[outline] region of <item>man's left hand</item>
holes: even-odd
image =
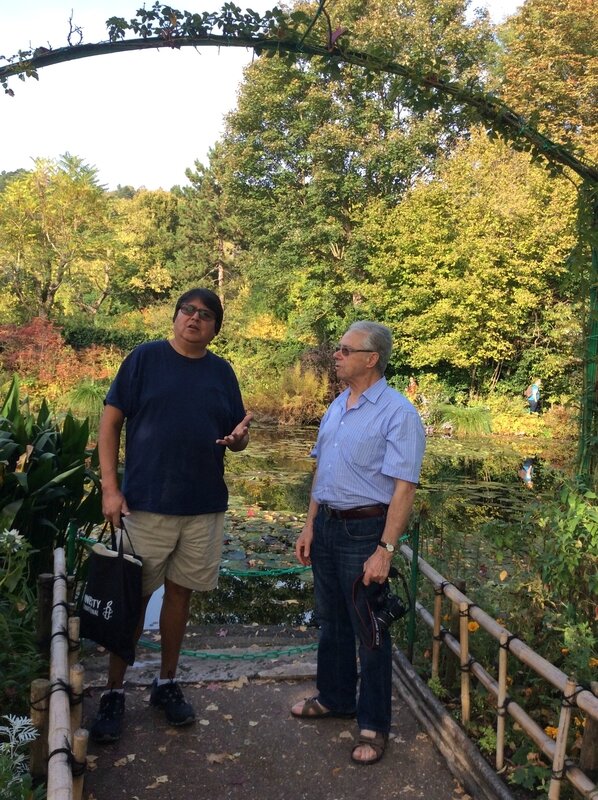
[[[217,439],[215,443],[229,447],[232,450],[238,450],[242,449],[246,446],[249,433],[249,429],[250,423],[253,418],[253,415],[250,411],[239,424],[234,429],[230,434],[221,439]]]
[[[364,585],[367,586],[373,582],[382,584],[387,579],[392,561],[392,554],[388,553],[384,548],[377,547],[375,551],[364,564],[364,574],[362,580]]]

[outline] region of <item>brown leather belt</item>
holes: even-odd
[[[347,509],[336,509],[324,504],[322,507],[327,516],[337,519],[363,519],[383,516],[387,513],[388,507],[382,504],[363,506]]]

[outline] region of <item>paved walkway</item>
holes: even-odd
[[[393,727],[387,753],[381,763],[366,768],[352,763],[349,756],[358,733],[354,721],[331,719],[307,722],[290,717],[289,710],[294,701],[314,694],[315,653],[312,649],[276,659],[265,657],[250,660],[182,658],[181,677],[186,697],[196,707],[197,724],[183,729],[170,728],[160,712],[148,706],[149,686],[156,670],[157,653],[142,650],[142,658],[128,673],[126,724],[120,742],[101,746],[90,742],[89,752],[94,770],[86,775],[84,797],[88,800],[162,800],[196,798],[206,800],[281,798],[285,800],[352,800],[356,798],[432,798],[436,800],[468,800],[428,738],[400,699],[394,698]],[[260,654],[313,643],[313,634],[242,626],[234,629],[191,631],[186,643],[188,649],[212,648],[222,652]],[[85,658],[86,674],[90,689],[84,705],[84,725],[90,725],[105,677],[106,656],[90,653]]]

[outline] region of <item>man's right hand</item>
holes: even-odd
[[[311,564],[310,551],[313,538],[313,527],[312,523],[306,523],[301,532],[296,542],[295,551],[296,557],[303,566],[310,566]]]
[[[121,491],[117,489],[109,490],[102,488],[102,511],[105,519],[113,524],[115,528],[121,528],[121,518],[128,515],[129,511],[126,500]]]

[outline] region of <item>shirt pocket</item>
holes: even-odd
[[[382,465],[384,459],[386,448],[386,441],[379,435],[372,435],[365,432],[361,435],[353,438],[344,445],[342,451],[344,456],[348,462],[357,466],[373,469],[379,469]]]

